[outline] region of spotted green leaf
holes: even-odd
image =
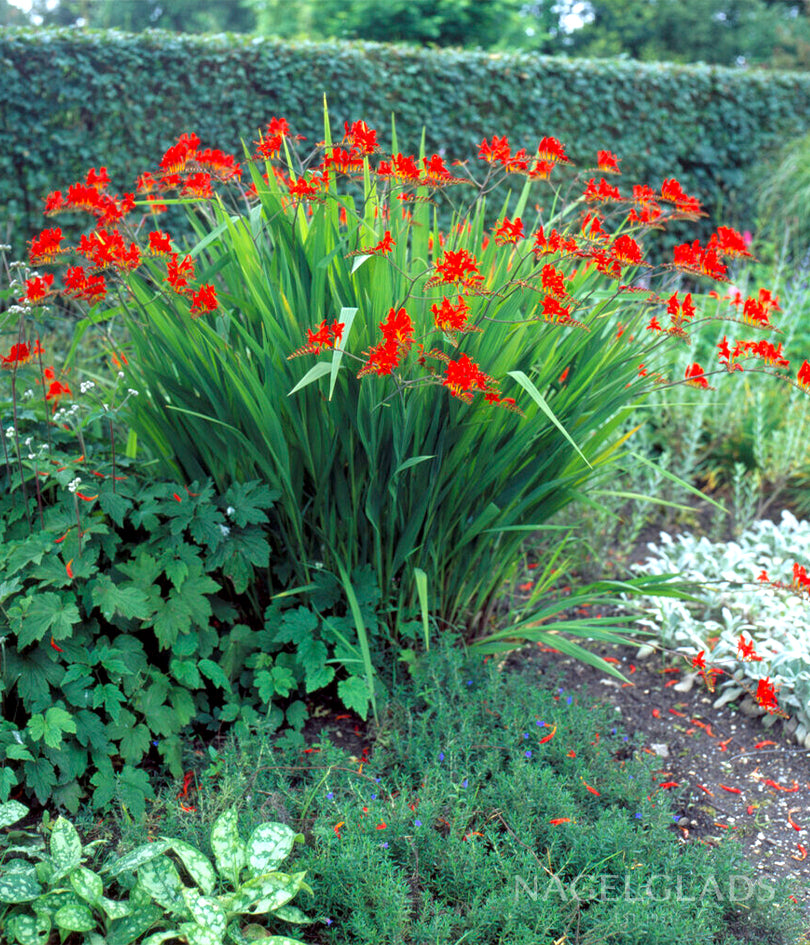
[[[26,816],[28,812],[28,808],[14,800],[0,804],[0,829],[4,828],[16,822]]]
[[[197,890],[184,887],[182,893],[186,906],[192,918],[198,925],[211,931],[217,935],[220,941],[224,935],[227,923],[226,915],[219,903],[212,898],[201,895]]]
[[[209,859],[194,847],[184,841],[164,837],[169,844],[171,849],[180,859],[193,880],[205,894],[212,893],[216,885],[216,873]]]
[[[0,902],[9,903],[18,903],[27,902],[37,899],[42,891],[41,887],[33,872],[14,872],[6,872],[0,878]]]
[[[167,911],[185,911],[183,907],[183,885],[176,867],[166,856],[150,861],[142,865],[137,871],[138,884],[148,892],[153,899]]]
[[[100,877],[93,871],[83,866],[79,866],[78,868],[70,873],[70,881],[74,890],[79,897],[93,905],[99,904],[103,894],[103,883]]]
[[[107,917],[111,920],[120,919],[126,917],[133,911],[133,907],[130,901],[126,900],[112,900],[102,896],[99,900],[99,905],[104,911]]]
[[[156,906],[151,904],[142,905],[130,915],[112,923],[107,933],[107,940],[106,945],[130,945],[150,929],[163,915],[162,910]]]
[[[178,930],[188,945],[221,945],[223,938],[210,928],[194,924],[189,922],[181,924]]]
[[[277,823],[264,823],[255,828],[247,842],[246,853],[249,868],[252,876],[257,876],[270,871],[276,869],[285,858],[291,852],[296,841],[304,842],[303,835],[294,831],[286,825]]]
[[[225,902],[226,908],[231,912],[257,914],[273,911],[289,902],[304,885],[302,880],[306,873],[299,873],[292,876],[284,873],[276,872],[269,872],[246,882]]]
[[[263,945],[306,945],[306,943],[284,936],[270,936],[261,940]]]
[[[17,914],[10,917],[5,924],[5,933],[10,937],[9,942],[14,941],[22,945],[45,945],[48,940],[52,926],[50,918],[43,914],[32,915],[26,914]]]
[[[96,921],[90,909],[85,905],[77,901],[63,906],[54,914],[54,922],[61,932],[87,932],[93,930],[96,926]]]
[[[314,920],[305,914],[301,909],[296,906],[290,905],[284,905],[274,911],[274,917],[290,923],[299,924],[311,924]]]
[[[231,880],[234,885],[238,885],[238,876],[246,861],[245,845],[238,833],[238,820],[236,808],[232,808],[218,817],[212,826],[211,835],[211,843],[215,858],[216,866],[220,876]]]
[[[173,939],[177,939],[178,935],[178,931],[171,930],[169,931],[163,931],[155,933],[144,940],[140,945],[160,945],[164,942]]]
[[[114,877],[121,873],[126,871],[133,872],[145,863],[164,853],[170,844],[165,840],[161,839],[138,847],[113,862],[101,871],[107,873]]]
[[[80,865],[82,849],[80,838],[74,826],[65,818],[60,816],[56,821],[51,832],[50,843],[50,852],[58,872],[64,874]]]

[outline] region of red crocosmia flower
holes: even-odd
[[[600,171],[604,173],[614,173],[619,174],[620,170],[618,165],[619,159],[612,152],[605,150],[599,150],[597,154],[597,166]]]
[[[368,254],[386,254],[391,252],[396,243],[393,239],[390,230],[386,230],[382,239],[375,245],[367,249],[363,249],[361,253]]]
[[[640,246],[634,239],[626,235],[621,235],[615,241],[610,249],[610,255],[622,265],[641,265],[643,260]]]
[[[464,297],[459,297],[455,305],[446,297],[443,297],[441,305],[432,304],[431,308],[434,318],[434,323],[436,328],[451,335],[455,333],[479,332],[483,330],[467,322],[470,311]]]
[[[709,241],[708,246],[716,250],[723,255],[734,258],[739,257],[752,257],[745,240],[741,234],[735,230],[727,227],[720,226],[712,236]]]
[[[565,274],[550,264],[546,264],[541,271],[541,283],[544,290],[559,298],[565,298],[567,295],[565,285]]]
[[[123,352],[111,352],[111,360],[113,364],[116,368],[121,369],[123,365],[128,365],[128,360],[126,356]]]
[[[691,662],[693,667],[706,671],[706,667],[704,655],[705,651],[701,650],[695,657],[693,657]]]
[[[31,357],[31,348],[29,344],[25,343],[20,343],[11,346],[8,356],[2,357],[1,361],[4,366],[15,367],[19,365],[28,363]]]
[[[762,661],[762,657],[755,654],[753,641],[749,642],[746,642],[743,634],[740,634],[737,651],[738,656],[741,660]]]
[[[18,300],[21,302],[36,303],[41,301],[49,295],[54,278],[53,274],[47,274],[41,277],[35,277],[26,281],[25,284],[26,291],[24,296]]]
[[[55,214],[66,208],[64,197],[60,191],[55,191],[48,194],[45,201],[44,214],[47,216]]]
[[[569,323],[571,315],[571,310],[570,306],[563,306],[556,298],[551,295],[547,295],[543,298],[542,305],[542,311],[545,320],[562,324]]]
[[[661,325],[657,318],[658,317],[652,317],[646,328],[651,331],[661,331],[663,330]]]
[[[598,186],[595,183],[595,179],[591,178],[588,183],[584,192],[583,197],[587,203],[599,202],[620,201],[622,198],[621,194],[617,187],[610,185],[602,178]]]
[[[434,186],[443,186],[448,184],[464,182],[463,179],[452,176],[444,161],[439,155],[435,154],[430,159],[423,158],[422,162],[424,170],[424,183]]]
[[[440,283],[449,284],[458,283],[472,288],[483,280],[475,256],[466,250],[462,249],[457,251],[447,250],[441,261],[436,263],[436,274],[428,280],[428,286]]]
[[[442,384],[449,389],[452,395],[468,402],[472,400],[474,389],[485,390],[490,380],[466,354],[462,354],[457,361],[450,360],[447,364],[446,376]]]
[[[705,389],[709,389],[709,385],[701,366],[697,362],[687,366],[685,373],[685,379],[690,385]]]
[[[154,255],[172,254],[171,243],[171,239],[168,233],[157,231],[153,231],[149,233],[148,241],[149,243],[149,252]]]
[[[523,224],[521,218],[517,218],[511,222],[508,217],[505,217],[502,223],[495,231],[494,238],[496,245],[501,245],[509,243],[516,243],[524,237]]]
[[[194,262],[192,258],[187,255],[180,262],[178,254],[173,254],[167,265],[167,273],[166,280],[177,293],[186,293],[191,292],[188,279],[194,279]]]
[[[53,263],[58,255],[64,251],[60,244],[63,237],[61,227],[43,231],[29,243],[29,260],[33,266],[45,263]]]
[[[414,157],[397,154],[392,156],[392,163],[393,173],[395,177],[404,181],[414,182],[419,181],[421,174]]]
[[[535,241],[533,249],[536,256],[544,255],[578,253],[578,245],[575,239],[563,237],[556,229],[553,229],[547,238],[542,227],[535,234]]]
[[[399,366],[402,350],[395,340],[386,340],[367,351],[367,361],[358,373],[358,378],[374,372],[379,376],[390,375],[395,368]]]
[[[211,183],[211,175],[206,172],[196,172],[188,176],[183,183],[181,192],[181,196],[190,196],[203,199],[212,198],[214,195]]]
[[[501,137],[493,136],[491,146],[487,141],[487,139],[483,139],[479,148],[478,157],[483,160],[491,163],[496,162],[503,163],[509,160],[511,153],[511,149],[508,140],[506,136]]]
[[[699,201],[695,198],[686,194],[677,180],[672,179],[662,182],[660,199],[666,202],[674,204],[677,216],[683,219],[695,219],[704,215]]]
[[[193,295],[190,313],[192,317],[198,316],[208,312],[212,312],[216,310],[218,306],[215,289],[213,285],[202,285],[197,292]]]
[[[385,339],[402,347],[405,351],[409,350],[413,340],[413,326],[410,317],[404,308],[397,309],[391,308],[385,321],[380,323],[379,327]]]
[[[348,122],[344,122],[345,135],[346,139],[351,143],[352,148],[357,150],[366,155],[370,155],[374,153],[378,147],[376,130],[370,129],[363,120],[354,122],[349,126]]]
[[[200,141],[196,134],[183,133],[176,143],[166,151],[159,165],[162,171],[169,173],[179,173],[183,171],[189,161],[195,158]]]
[[[55,410],[60,399],[66,396],[73,396],[68,384],[64,384],[55,380],[50,383],[46,396],[46,401],[54,400],[54,408]]]
[[[318,354],[324,349],[337,347],[342,337],[345,324],[334,320],[330,327],[324,319],[316,331],[307,329],[308,344],[301,347],[288,356],[287,360],[306,354]]]
[[[539,180],[543,181],[549,179],[556,163],[552,161],[536,161],[529,172],[528,175],[531,180]]]
[[[772,713],[778,707],[774,685],[770,683],[769,676],[758,681],[756,696],[757,701],[761,707]]]
[[[196,153],[195,163],[206,168],[220,180],[226,181],[234,178],[239,179],[242,173],[240,165],[235,160],[234,156],[217,149],[205,149]]]
[[[806,590],[810,589],[810,579],[807,574],[805,566],[794,563],[793,568],[793,587],[798,590]]]
[[[96,188],[82,183],[74,183],[68,187],[66,202],[66,208],[89,211],[92,212],[100,208],[101,202],[101,196]]]
[[[559,140],[553,137],[543,137],[538,145],[537,154],[540,160],[564,164],[570,164],[571,162],[565,154],[565,149]]]
[[[701,247],[696,239],[692,244],[682,244],[675,247],[673,262],[674,267],[689,273],[700,275],[705,275],[720,281],[725,279],[727,272],[727,267],[720,262],[714,249]]]
[[[92,187],[99,191],[106,189],[110,183],[110,179],[107,173],[106,167],[101,167],[97,172],[95,168],[91,168],[87,173],[85,182],[87,186]]]

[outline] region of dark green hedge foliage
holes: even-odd
[[[364,118],[390,144],[391,114],[395,112],[400,149],[416,152],[424,126],[428,153],[442,148],[450,158],[474,157],[482,137],[507,134],[513,146],[533,150],[543,134],[560,138],[576,162],[590,166],[599,147],[618,153],[627,179],[659,186],[664,177],[676,177],[725,221],[751,228],[757,177],[765,161],[785,142],[810,128],[810,74],[746,72],[715,67],[574,60],[527,55],[410,48],[361,43],[296,43],[231,35],[187,36],[156,32],[131,35],[110,31],[8,30],[0,39],[0,209],[0,241],[12,230],[15,250],[43,226],[39,202],[51,189],[63,189],[92,166],[105,165],[117,189],[131,189],[137,172],[157,164],[163,152],[183,131],[196,131],[206,146],[238,151],[241,139],[251,141],[272,115],[288,118],[292,129],[314,143],[323,137],[322,106],[326,94],[334,133],[341,133],[343,121]]]

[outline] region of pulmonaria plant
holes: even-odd
[[[623,187],[617,155],[600,149],[591,166],[578,173],[560,140],[546,135],[529,151],[496,134],[480,143],[476,165],[386,149],[365,121],[346,122],[341,140],[333,141],[326,114],[324,138],[305,154],[286,120],[273,117],[241,161],[185,133],[127,193],[114,193],[103,168],[46,199],[47,215],[89,214],[90,230],[68,246],[60,227],[51,225],[30,242],[30,262],[60,270],[25,287],[26,301],[39,305],[59,296],[123,312],[131,341],[127,374],[144,395],[131,405],[130,421],[161,457],[190,480],[210,476],[223,488],[234,479],[261,478],[281,493],[274,522],[281,580],[308,588],[317,569],[339,577],[347,601],[345,618],[359,635],[354,657],[369,666],[369,646],[350,576],[372,567],[388,632],[401,640],[404,625],[428,610],[439,626],[461,628],[467,639],[486,643],[496,602],[516,572],[523,538],[603,479],[622,441],[619,422],[648,390],[675,382],[708,388],[711,375],[742,369],[778,374],[783,381],[807,390],[810,366],[805,360],[794,379],[783,353],[744,339],[723,350],[714,369],[692,362],[681,379],[667,376],[666,345],[688,343],[693,327],[706,317],[765,331],[778,301],[767,294],[728,308],[707,307],[697,288],[706,280],[725,282],[728,264],[750,253],[740,233],[721,226],[704,246],[695,241],[676,246],[671,261],[653,264],[645,256],[644,233],[704,215],[699,201],[674,180]],[[197,243],[186,251],[159,221],[168,204],[186,203]],[[494,210],[486,197],[505,179],[520,189]],[[525,613],[514,622],[512,641],[537,632]]]

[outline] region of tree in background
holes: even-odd
[[[724,65],[760,65],[778,68],[810,69],[810,0],[57,0],[33,0],[32,22],[45,25],[119,29],[135,32],[152,27],[187,33],[218,32],[252,33],[289,39],[340,39],[412,43],[427,46],[451,46],[495,50],[524,49],[531,52],[582,57],[625,57],[649,61],[702,62]],[[0,0],[0,26],[19,25],[26,17],[6,0]]]
[[[747,64],[776,66],[782,68],[807,68],[810,64],[810,3],[781,0],[589,0],[579,5],[585,22],[566,36],[564,47],[569,55],[581,57],[626,57],[649,61],[702,62],[730,66]]]

